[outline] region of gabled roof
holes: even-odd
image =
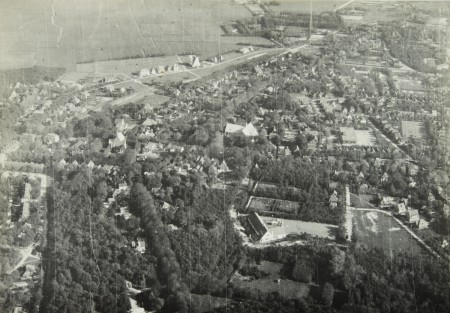
[[[255,127],[254,127],[252,123],[248,123],[242,130],[242,131],[245,136],[249,136],[253,137],[258,136],[258,132]]]
[[[248,225],[249,225],[248,229],[250,233],[249,237],[253,240],[255,241],[259,241],[268,231],[268,229],[264,222],[259,216],[257,213],[253,212],[248,215],[247,220]]]
[[[229,172],[231,171],[225,162],[224,160],[220,165],[218,169],[219,172]]]
[[[225,128],[225,133],[236,133],[244,129],[244,127],[240,125],[228,123],[227,124]]]
[[[141,124],[144,126],[150,126],[157,125],[157,121],[154,119],[148,118]]]

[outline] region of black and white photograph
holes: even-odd
[[[450,309],[450,74],[450,0],[0,0],[0,313],[449,313]]]

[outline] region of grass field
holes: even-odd
[[[282,222],[282,226],[268,226],[269,230],[275,238],[281,238],[289,234],[299,234],[306,233],[313,236],[317,236],[334,240],[337,227],[338,226],[319,223],[305,222],[296,220],[280,219],[276,220]],[[261,216],[261,219],[268,224],[274,219],[270,217]]]
[[[372,131],[370,130],[355,130],[356,136],[356,145],[365,146],[373,146],[375,142],[375,138]]]
[[[400,252],[406,252],[416,256],[426,253],[417,242],[403,229],[395,222],[393,218],[382,213],[367,211],[353,211],[353,222],[355,229],[353,234],[361,244],[369,248],[378,248],[383,250],[388,255],[394,254]]]

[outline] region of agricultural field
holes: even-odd
[[[207,57],[220,53],[237,49],[242,40],[251,44],[266,43],[270,41],[257,37],[229,37],[223,36],[222,24],[234,20],[250,17],[251,13],[243,6],[229,1],[179,0],[143,0],[139,1],[117,0],[100,0],[96,1],[78,0],[75,7],[72,1],[64,0],[53,2],[48,1],[40,2],[28,0],[18,0],[13,3],[5,1],[0,2],[2,32],[0,48],[0,68],[25,67],[34,65],[66,67],[70,72],[76,69],[76,64],[96,61],[128,58],[195,53],[203,57]]]
[[[313,13],[318,14],[325,11],[332,11],[338,7],[344,4],[349,1],[335,0],[330,0],[326,1],[320,0],[316,1],[304,0],[293,1],[289,0],[281,0],[279,6],[269,6],[269,10],[275,13],[285,12],[287,11],[295,13],[309,13],[312,8]]]
[[[376,248],[384,250],[387,255],[392,255],[401,252],[406,252],[416,256],[426,253],[418,243],[391,217],[387,215],[373,211],[363,211],[353,210],[353,222],[355,231],[353,233],[359,243],[369,248],[369,249]]]

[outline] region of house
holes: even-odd
[[[120,132],[117,132],[116,137],[113,139],[109,139],[109,146],[111,150],[116,149],[126,149],[127,147],[126,139],[124,135]]]
[[[218,168],[218,173],[221,174],[219,173],[224,173],[231,172],[231,171],[227,165],[224,159],[223,161]]]
[[[242,129],[242,133],[247,137],[254,137],[258,136],[258,132],[255,127],[254,127],[252,123],[249,123]]]
[[[201,64],[199,59],[200,58],[194,55],[191,55],[189,56],[190,60],[190,64],[192,68],[197,68],[201,66]]]
[[[139,237],[137,240],[136,250],[141,253],[144,253],[146,249],[146,245],[145,240],[144,238]]]
[[[256,212],[251,212],[246,218],[245,222],[245,226],[244,226],[248,234],[250,239],[254,242],[264,242],[268,241],[272,239],[272,236],[268,229],[267,225],[264,222]]]
[[[418,223],[417,221],[417,226],[419,230],[425,229],[428,228],[429,224],[428,222],[423,219],[419,219]]]
[[[127,183],[125,182],[123,183],[119,183],[118,188],[118,190],[123,191],[127,191],[129,188]]]
[[[60,140],[60,136],[54,133],[49,133],[45,135],[44,134],[43,140],[45,144],[50,145],[54,143],[58,143]]]
[[[121,216],[126,220],[127,220],[131,217],[131,213],[129,212],[129,208],[127,207],[120,207],[120,211],[119,213],[115,213],[116,216]]]
[[[396,205],[399,201],[399,198],[391,197],[387,196],[383,196],[381,201],[380,204],[380,208],[389,208]]]
[[[225,134],[239,134],[241,133],[244,126],[239,125],[230,123],[227,123],[225,129]]]
[[[160,207],[160,210],[163,211],[168,211],[173,207],[170,204],[164,201],[163,202]]]
[[[111,173],[111,172],[113,168],[113,166],[109,165],[105,164],[107,165],[103,165],[105,166],[101,167],[101,170],[107,174]]]
[[[33,275],[36,271],[36,266],[31,264],[27,264],[25,267],[25,271],[22,276],[21,280],[27,280],[31,279]]]
[[[403,214],[407,212],[407,208],[405,204],[405,203],[402,202],[402,203],[397,204],[397,206],[395,208],[396,213],[401,214]]]
[[[330,203],[334,202],[338,202],[338,197],[334,194],[330,197],[329,201]]]
[[[420,219],[418,210],[412,209],[411,209],[406,212],[407,222],[408,223],[418,223]]]
[[[142,124],[142,126],[146,127],[150,127],[158,124],[158,123],[155,119],[149,118],[147,118]]]
[[[244,47],[239,49],[239,52],[243,54],[247,54],[248,53],[254,51],[254,50],[252,46],[247,46],[249,47]]]
[[[60,169],[64,168],[67,164],[67,163],[64,159],[60,159],[62,160],[58,162],[57,167],[59,169]]]
[[[389,178],[389,176],[386,171],[382,176],[381,178],[381,182],[388,182]]]

